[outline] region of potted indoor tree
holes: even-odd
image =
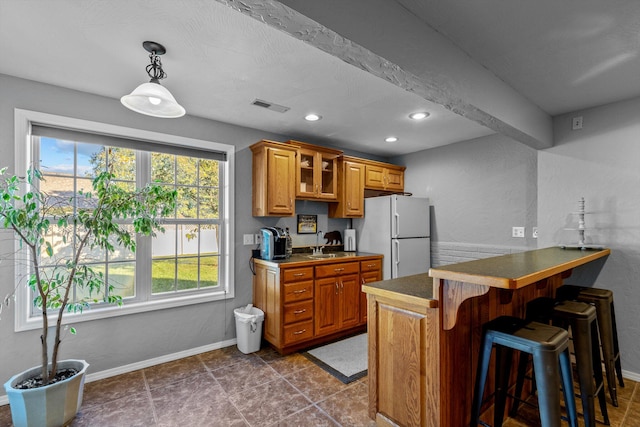
[[[68,424],[76,414],[81,404],[85,372],[88,364],[81,360],[58,361],[58,356],[64,330],[63,317],[65,313],[81,312],[93,303],[122,304],[122,298],[114,292],[113,284],[105,282],[105,275],[85,263],[88,252],[98,250],[109,253],[117,249],[135,251],[136,245],[135,234],[153,235],[157,231],[164,231],[161,224],[162,218],[172,214],[176,204],[177,191],[154,184],[133,190],[116,181],[111,171],[97,172],[92,181],[92,191],[80,191],[67,197],[75,198],[76,209],[61,209],[59,196],[55,197],[40,190],[39,183],[43,178],[39,170],[29,170],[26,177],[9,176],[4,167],[0,172],[0,224],[13,231],[19,244],[19,252],[24,253],[28,261],[28,273],[19,286],[26,285],[30,288],[34,306],[42,312],[42,324],[40,340],[41,365],[13,376],[5,385],[15,426],[59,426]],[[55,327],[50,328],[50,321],[55,321]],[[53,338],[50,357],[49,342]],[[75,328],[69,328],[70,333],[75,334]],[[53,399],[46,403],[40,399]],[[5,298],[5,305],[12,298]],[[27,392],[29,397],[21,396]]]

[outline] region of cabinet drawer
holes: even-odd
[[[313,267],[303,267],[305,268],[285,269],[283,272],[284,283],[295,282],[303,280],[308,280],[313,279]]]
[[[347,274],[359,273],[359,262],[350,262],[348,263],[338,263],[319,266],[316,267],[316,278],[330,277],[335,276]]]
[[[373,271],[380,270],[381,268],[381,260],[377,259],[375,260],[361,261],[360,264],[360,271],[363,272]]]
[[[290,302],[294,302],[313,298],[313,281],[306,281],[304,282],[292,283],[283,285],[284,293],[284,303]]]
[[[285,325],[299,321],[311,319],[313,315],[313,300],[309,300],[298,303],[288,304],[284,305],[284,323]]]
[[[284,344],[286,345],[301,341],[307,340],[313,338],[313,320],[303,322],[290,325],[284,327]]]

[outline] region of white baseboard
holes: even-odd
[[[623,378],[632,380],[638,382],[640,382],[640,374],[624,370],[622,370],[622,372]]]
[[[85,382],[91,382],[142,369],[164,363],[169,362],[222,348],[231,346],[236,344],[238,340],[234,339],[211,344],[179,352],[158,357],[98,372],[89,374],[86,377]]]
[[[86,375],[85,382],[87,383],[100,380],[145,368],[172,361],[223,348],[235,345],[237,344],[237,338],[212,344],[162,356],[155,358],[142,361]],[[0,406],[9,404],[7,394],[0,396]]]

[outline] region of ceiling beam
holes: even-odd
[[[291,35],[348,63],[420,96],[427,100],[441,105],[453,112],[536,149],[552,147],[552,120],[550,116],[472,59],[448,40],[394,0],[326,0],[318,1],[296,0],[217,0],[222,3]]]

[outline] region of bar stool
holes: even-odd
[[[546,323],[553,321],[554,325],[570,331],[572,336],[581,397],[585,422],[585,427],[592,427],[596,426],[594,398],[597,394],[604,424],[609,425],[600,354],[600,346],[596,318],[596,309],[590,304],[574,301],[563,301],[557,302],[553,299],[542,297],[527,303],[527,319]],[[516,384],[515,398],[511,413],[512,415],[517,410],[524,380],[528,359],[524,353],[520,359]]]
[[[598,326],[602,348],[602,352],[609,392],[613,405],[618,407],[617,391],[616,386],[616,375],[620,387],[624,387],[622,372],[613,298],[613,292],[605,289],[564,285],[557,289],[556,294],[556,299],[561,300],[575,300],[595,305]]]
[[[560,376],[570,426],[577,426],[576,409],[572,386],[571,364],[569,359],[568,342],[568,333],[564,329],[537,322],[530,322],[510,316],[501,316],[485,324],[480,356],[479,356],[471,421],[471,426],[475,427],[480,423],[484,424],[479,418],[492,349],[495,343],[496,349],[496,387],[495,396],[494,427],[502,427],[513,350],[532,354],[536,381],[539,392],[539,410],[542,427],[555,427],[561,425],[561,417],[559,384]]]

